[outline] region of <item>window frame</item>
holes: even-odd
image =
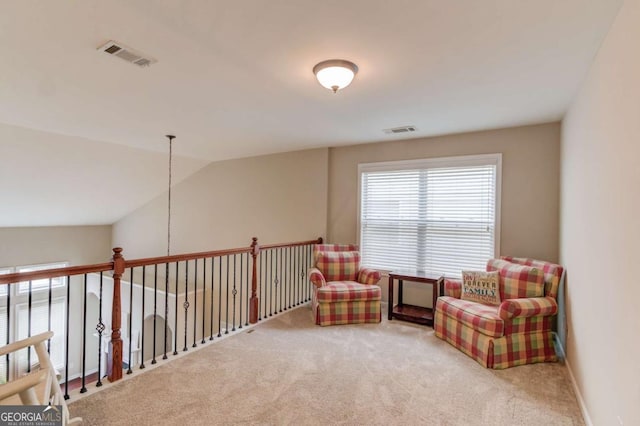
[[[17,266],[13,268],[16,273],[40,271],[50,269],[57,269],[69,267],[69,262],[65,261],[61,261],[59,262],[51,262],[49,263]],[[45,278],[32,281],[31,293],[36,293],[49,290],[48,279],[46,278]],[[52,291],[61,288],[65,288],[67,281],[67,276],[63,276],[51,279],[51,287]],[[17,295],[28,295],[29,291],[28,287],[30,282],[25,281],[17,283]]]
[[[361,215],[362,203],[362,175],[366,172],[377,172],[440,168],[491,165],[495,165],[496,169],[495,176],[495,212],[494,251],[493,255],[495,259],[500,255],[501,228],[501,209],[502,187],[502,153],[492,153],[488,154],[483,154],[428,158],[367,163],[358,163],[357,196],[356,223],[357,229],[357,240],[360,247],[362,246],[362,219]],[[388,270],[383,270],[383,272],[391,272]]]

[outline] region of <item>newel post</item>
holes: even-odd
[[[121,253],[123,249],[118,247],[113,249],[113,296],[111,318],[112,326],[111,339],[109,344],[107,370],[108,379],[112,382],[116,381],[122,378],[123,344],[121,337],[121,278],[125,269],[125,261]]]
[[[256,237],[253,237],[251,246],[252,250],[251,254],[253,262],[252,273],[252,283],[250,303],[250,309],[249,322],[254,325],[258,320],[258,315],[259,303],[257,295],[258,282],[257,281],[258,277],[257,270],[257,257],[259,253],[259,246]]]

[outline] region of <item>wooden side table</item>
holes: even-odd
[[[435,310],[438,294],[443,291],[444,278],[442,274],[420,271],[408,271],[392,271],[389,275],[389,298],[388,321],[394,318],[426,325],[434,325],[434,320]],[[426,308],[403,303],[403,280],[433,285],[433,308]],[[398,303],[394,307],[394,280],[398,279]]]

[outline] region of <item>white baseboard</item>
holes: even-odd
[[[580,391],[578,387],[577,382],[573,373],[572,369],[564,351],[563,345],[558,345],[558,346],[562,352],[562,357],[564,361],[566,367],[569,374],[570,380],[580,408],[584,421],[587,426],[593,426],[593,422],[592,422],[584,400]]]

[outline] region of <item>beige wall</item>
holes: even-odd
[[[640,52],[637,41],[640,37],[640,1],[628,0],[624,4],[562,126],[561,233],[561,260],[567,268],[568,344],[568,360],[590,418],[594,425],[640,425],[640,317],[638,306],[640,291],[636,275],[640,248],[640,167],[637,162],[640,157]]]
[[[0,228],[0,266],[19,266],[54,262],[59,261],[69,261],[71,266],[105,262],[111,258],[111,240],[112,226],[77,226]]]
[[[250,244],[252,236],[257,236],[263,244],[313,239],[320,236],[324,237],[326,232],[326,216],[328,149],[316,149],[212,163],[174,187],[172,191],[172,254],[246,246]],[[113,240],[115,244],[123,247],[126,258],[166,255],[167,234],[167,194],[165,193],[116,223],[113,228]]]
[[[558,260],[559,157],[560,127],[558,123],[547,124],[429,138],[332,148],[329,153],[328,242],[357,243],[357,224],[358,164],[363,163],[491,153],[502,153],[501,253],[511,255],[532,257],[554,261]]]

